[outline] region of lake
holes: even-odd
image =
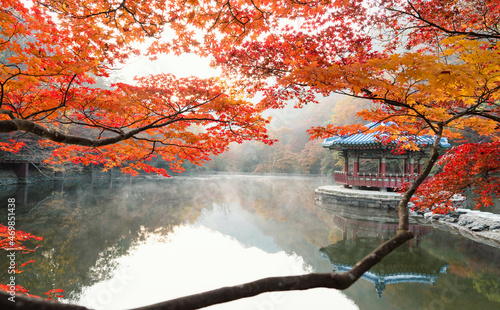
[[[265,277],[345,270],[393,234],[397,226],[396,214],[388,211],[363,209],[315,202],[314,189],[319,186],[331,184],[332,180],[319,177],[276,175],[213,175],[183,176],[166,179],[125,178],[119,179],[87,179],[70,182],[46,183],[2,190],[0,196],[6,207],[8,197],[16,197],[16,228],[44,238],[35,253],[19,256],[19,260],[35,259],[34,263],[26,265],[16,278],[18,283],[39,296],[52,288],[65,289],[63,301],[100,309],[127,309],[230,285],[236,285]],[[306,291],[269,293],[207,308],[212,309],[325,309],[500,309],[500,249],[470,241],[456,232],[419,223],[412,223],[416,238],[388,256],[347,290],[314,289]],[[0,222],[6,224],[7,212],[4,207],[0,211]],[[0,268],[7,268],[8,261],[4,254],[0,259]]]

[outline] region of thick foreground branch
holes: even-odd
[[[4,120],[0,121],[0,133],[8,133],[18,131],[28,132],[49,140],[70,145],[76,145],[92,147],[99,147],[113,144],[125,140],[129,139],[135,135],[155,126],[146,126],[132,130],[122,135],[117,135],[113,137],[102,139],[93,139],[66,134],[58,131],[46,128],[35,122],[27,120],[14,119],[12,120]]]
[[[366,272],[398,247],[414,237],[412,232],[408,231],[400,231],[392,238],[381,245],[357,263],[350,271],[342,273],[326,273],[320,274],[316,273],[294,276],[274,277],[266,278],[236,286],[226,287],[155,304],[138,308],[135,310],[168,309],[196,309],[258,295],[262,293],[281,291],[304,290],[316,288],[330,288],[343,290],[348,288],[355,282]],[[15,304],[7,299],[11,296],[6,292],[0,291],[0,309],[87,309],[79,306],[50,302],[42,300],[16,296]]]

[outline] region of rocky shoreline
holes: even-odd
[[[442,229],[449,230],[455,230],[463,236],[477,242],[500,248],[500,214],[496,214],[489,212],[485,212],[476,210],[462,209],[458,209],[447,214],[435,214],[431,212],[424,213],[419,211],[411,213],[411,216],[419,222],[430,224]]]

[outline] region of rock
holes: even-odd
[[[482,231],[488,228],[488,226],[483,224],[484,225],[480,225],[474,226],[470,228],[471,230],[476,232],[481,231]]]
[[[465,213],[466,212],[461,213],[457,212],[451,212],[447,214],[449,215],[447,216],[458,219],[461,215]]]
[[[460,217],[458,221],[458,225],[462,226],[466,226],[474,222],[469,221],[471,220],[465,218],[465,219],[462,217]]]
[[[424,214],[424,218],[428,219],[432,217],[434,214],[433,212],[427,212],[425,213]]]

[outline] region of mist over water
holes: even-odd
[[[41,248],[29,256],[36,262],[25,266],[18,283],[38,295],[53,288],[65,289],[65,301],[100,309],[122,309],[140,306],[230,285],[235,285],[271,276],[304,274],[311,272],[328,272],[348,266],[390,237],[396,219],[394,214],[327,204],[319,205],[314,199],[314,189],[321,185],[331,184],[331,180],[318,177],[280,175],[271,176],[251,175],[200,175],[175,177],[170,179],[150,180],[144,178],[103,180],[20,188],[6,191],[1,195],[14,196],[19,203],[17,216],[20,229],[44,237]],[[318,309],[326,307],[340,309],[453,309],[479,305],[484,309],[494,309],[500,306],[500,294],[495,290],[500,278],[500,250],[464,239],[454,232],[445,232],[429,226],[414,224],[419,233],[417,238],[389,256],[366,277],[344,292],[325,289],[317,289],[300,292],[271,293],[211,307],[216,309]],[[402,280],[417,277],[433,279],[433,284],[408,281],[377,286],[373,279],[388,279],[394,273]],[[0,218],[7,216],[2,208]],[[2,256],[1,266],[7,263]]]

